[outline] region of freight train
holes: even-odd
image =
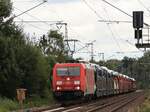
[[[99,65],[86,62],[75,62],[71,63],[59,63],[55,64],[54,69],[53,67],[52,88],[53,92],[55,97],[59,99],[59,98],[63,98],[68,95],[69,95],[69,97],[75,96],[76,97],[84,97],[88,98],[95,97],[99,97],[113,95],[124,93],[131,92],[136,90],[136,82],[134,78],[131,78],[127,76],[109,69],[108,68],[103,66],[99,66]]]

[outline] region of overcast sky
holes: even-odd
[[[97,54],[102,52],[105,53],[105,59],[115,59],[113,58],[121,59],[125,56],[137,58],[144,54],[138,50],[134,45],[136,41],[134,38],[134,31],[132,27],[132,23],[112,23],[110,24],[102,22],[98,22],[98,20],[113,20],[132,21],[132,18],[131,18],[108,5],[101,0],[85,0],[87,4],[82,0],[48,0],[48,2],[34,9],[26,14],[22,15],[15,19],[19,21],[26,21],[31,20],[36,21],[40,20],[53,21],[59,21],[61,20],[68,23],[68,30],[69,40],[70,38],[81,40],[76,44],[78,49],[84,46],[84,44],[95,40],[94,45],[94,52],[96,61],[103,58]],[[150,23],[150,12],[148,12],[150,9],[150,0],[107,0],[111,3],[120,8],[132,16],[132,11],[139,10],[144,10],[144,18],[145,22]],[[24,23],[22,22],[17,24],[24,27],[24,31],[32,37],[35,35],[37,37],[36,40],[43,34],[47,33],[49,29],[56,29],[56,25],[48,25],[49,23]],[[13,14],[17,15],[18,14],[42,2],[42,0],[12,0],[14,8]],[[81,51],[79,51],[83,53],[78,53],[73,56],[78,57],[82,57],[87,60],[90,58],[90,54],[86,54],[85,52],[90,51],[90,47]],[[115,53],[117,52],[126,52],[124,53]],[[64,30],[62,27],[62,32]],[[93,10],[89,9],[92,8]]]

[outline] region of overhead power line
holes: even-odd
[[[28,20],[24,20],[23,22],[28,23],[42,23],[40,22],[53,23],[54,22],[56,25],[56,23],[60,23],[64,21],[44,21],[40,20],[42,21],[36,21]],[[17,22],[21,22],[23,21],[14,21]]]
[[[48,31],[48,29],[44,29],[42,28],[29,23],[27,24],[41,31]]]
[[[85,46],[81,45],[82,47],[75,51],[75,53],[76,53],[88,47],[89,45],[86,43],[82,43],[85,44],[83,45]],[[97,41],[95,40],[91,42],[90,43]],[[79,41],[81,43],[83,42]],[[88,52],[90,52],[89,49]]]
[[[101,19],[103,19],[98,21],[105,21],[93,8],[88,4],[86,0],[83,0],[83,1],[95,14]],[[108,27],[113,37],[113,38],[115,41],[119,49],[121,50],[120,46],[117,40],[116,39],[115,35],[114,34],[109,25],[108,26]],[[83,48],[84,48],[84,47],[83,46]]]
[[[68,43],[68,46],[70,41],[73,45],[73,50],[70,49],[71,54],[72,58],[74,53],[75,53],[76,47],[76,42],[80,41],[76,39],[66,39],[68,40],[64,40]],[[70,46],[69,45],[69,47],[70,47]]]
[[[88,48],[88,47],[87,43],[84,43],[80,41],[79,40],[78,45],[81,46],[78,50],[75,51],[75,53],[79,53],[79,51],[84,50],[86,48],[87,48],[86,51],[86,52],[90,53],[91,52]],[[82,44],[83,44],[83,45],[82,46]]]
[[[86,45],[75,51],[75,53],[76,53],[82,50],[83,50],[83,49],[88,47],[88,45]]]
[[[136,0],[147,10],[150,14],[150,9],[146,7],[144,3],[140,0]]]
[[[125,40],[129,45],[130,43],[130,45],[135,47],[136,46],[127,40]],[[139,51],[144,52],[143,50],[139,49],[138,48]]]
[[[117,40],[116,39],[115,35],[114,34],[109,25],[110,24],[107,24],[109,28],[109,29],[111,32],[113,37],[116,42],[116,43],[120,50],[121,50],[120,46]],[[112,21],[109,19],[108,22],[117,22],[119,23],[120,22],[128,23],[132,23],[132,21]],[[130,42],[127,40],[121,39],[123,40],[129,44],[135,47],[135,45],[134,45]],[[108,14],[107,11],[104,9],[104,10],[108,16]],[[98,20],[101,22],[103,22],[103,20]],[[143,51],[139,49],[137,49],[140,51]],[[104,22],[107,22],[107,21],[104,20]],[[107,17],[109,18],[109,16]]]
[[[104,2],[116,9],[130,17],[132,17],[132,15],[131,15],[119,8],[108,2],[105,0],[101,0]]]
[[[23,14],[25,14],[39,21],[40,21],[45,24],[49,26],[49,24],[48,23],[43,21],[36,17],[26,12]],[[13,7],[16,9],[23,13],[24,12],[16,7]],[[17,22],[26,22],[24,21],[14,21]]]
[[[17,15],[12,18],[13,19],[22,15],[38,7],[39,6],[40,6],[46,2],[46,0],[43,1],[43,2],[27,10]]]
[[[131,53],[140,53],[140,51],[126,51],[122,52],[113,52],[118,54]]]
[[[104,20],[97,12],[97,11],[88,4],[86,0],[82,0],[87,6],[89,9],[95,13],[97,17],[103,20]]]
[[[114,33],[108,23],[107,25],[108,27],[114,40],[115,41],[117,46],[118,46],[118,47],[121,52],[121,48],[119,42],[117,40],[115,35],[114,34]]]
[[[109,25],[108,23],[107,26],[110,31],[114,41],[116,42],[116,44],[120,51],[121,51],[121,48],[119,42],[118,42],[116,37],[113,31]],[[110,20],[110,19],[109,15],[107,11],[103,6],[103,10],[104,10],[106,14],[108,19]]]
[[[39,21],[33,21],[27,20],[19,21],[15,20],[17,21],[13,21],[17,23],[23,23],[21,22],[26,23],[43,23],[49,26],[54,25],[56,25],[58,23],[62,23],[64,21],[41,21],[43,20]],[[50,23],[52,24],[49,24]]]
[[[21,2],[19,3],[24,2],[40,2],[44,0],[12,0],[12,2],[18,2],[16,3]],[[46,1],[47,0],[45,0],[45,1]]]
[[[38,26],[34,25],[30,23],[25,23],[39,30],[43,31],[47,31],[47,29],[44,29]],[[18,17],[18,19],[22,20],[22,19]]]
[[[128,16],[132,18],[134,16],[131,15],[119,8],[105,0],[101,0],[104,2],[114,8]],[[144,22],[144,25],[148,27],[150,26],[150,25]]]
[[[98,22],[111,23],[118,23],[116,24],[123,23],[132,23],[132,21],[127,21],[123,20],[125,21],[117,20],[98,20]]]
[[[126,23],[132,23],[132,21],[122,21],[112,20],[108,19],[110,20],[99,20],[99,22],[113,23],[121,23],[119,22]],[[120,46],[117,40],[116,39],[115,35],[114,34],[109,25],[108,23],[107,25],[108,27],[111,32],[111,33],[113,37],[116,42],[116,43],[120,50],[121,50]],[[123,40],[126,42],[131,45],[135,47],[135,45],[134,45],[130,42],[127,40]],[[106,10],[104,8],[104,10],[106,13],[108,15]],[[144,52],[142,50],[138,49],[139,51]],[[120,8],[120,10],[121,10],[121,9]],[[124,12],[124,11],[123,10],[123,12]],[[125,13],[126,15],[126,12]],[[128,15],[128,14],[127,13],[127,15]],[[109,16],[108,17],[109,19]]]

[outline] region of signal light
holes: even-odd
[[[143,28],[143,11],[134,11],[133,14],[133,27],[136,28]]]
[[[136,31],[135,29],[135,39],[141,39],[142,37],[142,30],[137,29]]]

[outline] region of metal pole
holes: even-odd
[[[93,43],[89,44],[91,45],[91,60],[93,63],[93,57],[94,59],[93,54]]]
[[[68,44],[69,46],[69,42],[73,42],[74,46],[73,44],[74,47],[72,51],[71,50],[70,48],[71,54],[72,58],[73,57],[73,53],[74,55],[76,48],[75,50],[76,45],[75,47],[76,42],[80,41],[79,40],[73,39],[67,39],[69,40],[65,40]]]

